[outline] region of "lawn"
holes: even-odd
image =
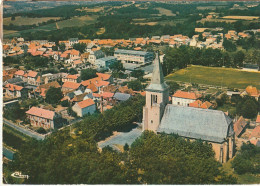
[[[226,19],[233,19],[248,20],[252,20],[260,18],[256,16],[225,16],[221,18]]]
[[[16,15],[15,20],[13,20],[12,22],[11,17],[4,18],[3,21],[3,25],[9,25],[11,23],[18,26],[25,25],[31,25],[40,23],[45,22],[52,19],[55,20],[61,19],[58,17],[47,17],[35,18],[25,17],[17,16]]]
[[[242,71],[238,69],[227,68],[217,67],[192,66],[191,66],[188,67],[180,70],[174,73],[170,74],[166,77],[167,80],[171,80],[185,82],[189,82],[193,83],[210,85],[227,87],[231,88],[235,88],[244,89],[249,85],[251,85],[256,86],[259,90],[260,88],[260,72],[250,72]]]

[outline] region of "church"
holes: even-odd
[[[151,82],[146,89],[146,104],[143,109],[143,116],[142,129],[154,131],[156,133],[177,134],[187,139],[193,140],[200,139],[211,144],[215,154],[215,158],[222,163],[233,157],[234,149],[234,138],[233,123],[231,118],[221,111],[208,109],[204,109],[184,106],[169,104],[169,89],[164,80],[161,64],[159,60],[158,54],[156,54]]]

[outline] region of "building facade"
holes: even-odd
[[[124,63],[144,64],[149,63],[153,61],[153,53],[149,52],[139,51],[131,50],[127,50],[119,49],[115,51],[114,56],[115,57],[120,61]]]

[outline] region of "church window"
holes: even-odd
[[[157,95],[152,95],[151,99],[153,100],[151,100],[153,105],[153,103],[157,103]]]
[[[151,120],[151,123],[153,123],[153,120]]]

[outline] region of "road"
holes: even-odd
[[[44,140],[45,138],[45,136],[29,130],[30,129],[26,129],[14,124],[14,123],[11,122],[7,120],[3,119],[3,123],[13,128],[26,135],[36,139],[39,140]]]

